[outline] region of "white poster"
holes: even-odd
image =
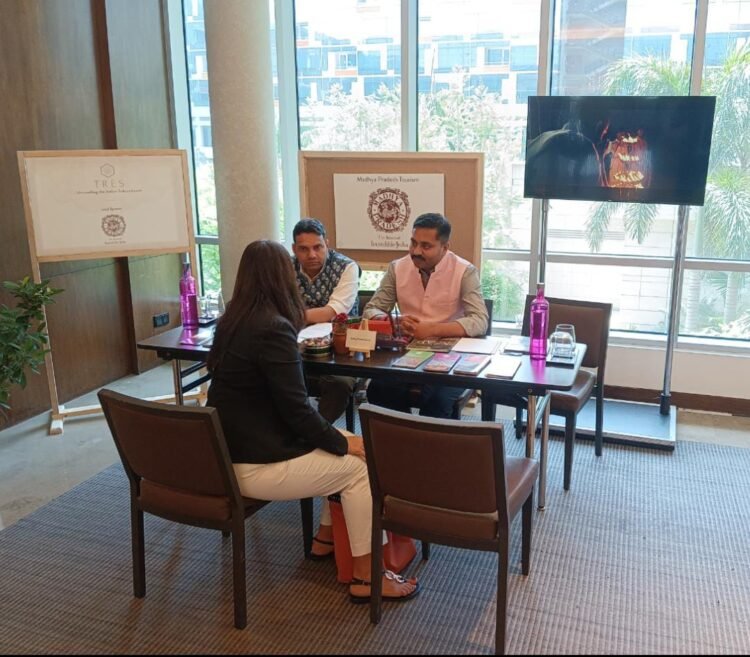
[[[77,255],[81,257],[140,253],[152,251],[161,252],[190,249],[189,220],[183,174],[183,154],[145,155],[118,155],[115,150],[112,155],[94,156],[27,156],[24,161],[31,218],[38,259]]]
[[[334,188],[336,248],[388,250],[404,250],[408,248],[413,221],[421,214],[429,212],[444,213],[444,174],[405,174],[389,173],[385,174],[334,174]]]

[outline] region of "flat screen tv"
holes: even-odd
[[[628,202],[703,206],[716,98],[706,97],[530,96],[528,103],[528,113],[524,196],[536,198]]]

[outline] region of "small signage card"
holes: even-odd
[[[346,347],[352,352],[362,352],[368,354],[375,349],[376,345],[377,332],[368,330],[358,329],[348,329],[346,336]]]

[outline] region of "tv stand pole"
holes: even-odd
[[[660,398],[660,413],[667,416],[670,412],[671,392],[671,378],[673,359],[673,354],[679,331],[679,320],[680,310],[679,303],[682,274],[684,268],[685,248],[687,234],[689,206],[681,205],[678,210],[678,220],[675,238],[675,262],[673,270],[671,289],[671,301],[669,314],[663,388]]]
[[[538,250],[539,254],[538,273],[538,283],[545,283],[546,270],[548,226],[548,209],[549,199],[541,199],[540,226],[539,245]]]

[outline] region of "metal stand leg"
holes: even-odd
[[[546,494],[547,465],[548,455],[549,424],[550,410],[549,395],[545,397],[544,409],[542,419],[540,454],[540,469],[538,491],[538,509],[543,510],[545,506]]]
[[[534,458],[535,448],[536,418],[536,410],[537,398],[535,395],[529,394],[528,396],[526,438],[526,458]]]
[[[175,397],[176,404],[180,405],[184,405],[184,399],[182,389],[181,364],[180,359],[172,359],[173,369],[173,373]]]
[[[542,510],[545,506],[548,451],[550,400],[550,394],[539,397],[529,394],[527,412],[527,433],[526,454],[527,458],[535,458],[535,440],[536,428],[541,419],[540,455],[539,460],[540,470],[538,486],[538,509]]]

